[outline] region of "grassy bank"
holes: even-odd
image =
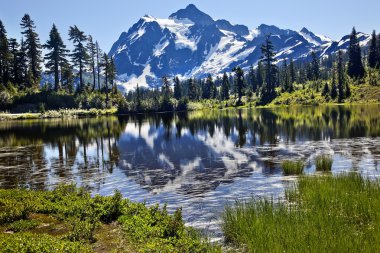
[[[0,120],[10,120],[33,119],[37,119],[60,118],[68,118],[87,117],[91,117],[107,115],[113,115],[117,113],[117,108],[112,108],[110,109],[88,109],[90,110],[82,109],[66,109],[54,110],[38,113],[22,113],[18,114],[4,113],[0,113]]]
[[[286,201],[277,203],[272,200],[267,200],[240,202],[226,208],[223,218],[223,228],[227,242],[248,252],[380,252],[380,181],[369,181],[356,174],[349,174],[336,177],[331,176],[311,177],[301,177],[294,188],[286,190]]]
[[[106,197],[97,196],[93,197],[87,192],[74,186],[61,186],[52,191],[33,191],[21,189],[0,190],[0,251],[5,252],[135,252],[220,252],[219,248],[210,245],[194,230],[183,225],[181,210],[177,210],[173,215],[168,214],[165,207],[161,208],[157,206],[147,207],[143,204],[133,203],[123,198],[117,191],[114,196]]]

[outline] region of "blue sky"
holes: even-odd
[[[76,25],[87,34],[91,34],[100,44],[107,53],[122,31],[126,31],[141,17],[146,14],[161,18],[166,18],[172,13],[192,3],[215,19],[224,18],[235,24],[245,24],[251,29],[263,23],[296,30],[300,30],[304,26],[316,33],[326,35],[334,39],[338,39],[350,32],[352,27],[356,26],[357,30],[369,33],[376,28],[380,33],[380,22],[379,18],[380,0],[363,0],[359,1],[347,0],[319,0],[315,1],[299,0],[232,0],[227,1],[215,0],[139,0],[135,1],[125,0],[109,0],[105,1],[81,0],[50,1],[46,0],[0,0],[1,4],[0,11],[0,18],[5,25],[10,37],[20,38],[20,32],[19,23],[24,13],[29,13],[35,21],[42,43],[46,41],[53,22],[57,25],[64,39],[67,39],[67,31],[70,25]]]

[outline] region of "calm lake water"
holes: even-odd
[[[294,182],[294,178],[283,176],[280,166],[284,159],[303,159],[306,163],[306,173],[315,173],[315,155],[330,154],[334,157],[333,173],[354,170],[371,177],[380,176],[380,105],[355,106],[301,107],[289,108],[206,111],[172,114],[158,114],[86,119],[60,119],[0,122],[0,188],[28,187],[38,189],[51,188],[58,184],[75,182],[79,186],[85,186],[95,194],[110,195],[117,188],[124,196],[134,201],[145,201],[149,204],[167,203],[170,210],[181,207],[187,224],[206,231],[212,237],[220,237],[219,216],[225,204],[240,199],[265,196],[281,197],[285,186]]]

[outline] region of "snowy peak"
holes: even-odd
[[[184,9],[182,9],[172,14],[171,14],[169,18],[173,19],[182,20],[189,20],[195,23],[196,24],[205,26],[214,24],[214,21],[210,16],[203,12],[198,9],[195,5],[191,4]]]
[[[215,20],[192,4],[174,13],[167,18],[158,18],[147,15],[138,20],[127,32],[123,32],[110,50],[109,55],[114,57],[119,79],[123,81],[125,90],[136,87],[137,83],[142,87],[155,87],[161,85],[161,77],[165,75],[172,76],[179,76],[184,78],[193,77],[204,77],[209,74],[216,75],[230,71],[238,65],[246,69],[253,65],[256,66],[261,58],[261,47],[265,40],[266,36],[270,35],[274,47],[276,63],[280,63],[285,60],[303,61],[310,60],[311,52],[315,52],[321,57],[334,54],[339,50],[347,50],[349,43],[349,36],[345,36],[339,41],[333,41],[327,37],[316,34],[305,28],[298,32],[293,30],[280,28],[276,26],[263,24],[253,30],[243,25],[234,25],[225,19]],[[370,36],[359,32],[358,37],[361,46],[366,46],[370,40]]]
[[[306,28],[304,26],[300,32],[301,35],[310,43],[316,46],[320,46],[325,44],[328,43],[332,42],[332,40],[325,36],[317,35],[310,31]]]

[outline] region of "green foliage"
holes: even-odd
[[[378,252],[380,248],[380,183],[376,181],[370,181],[357,174],[351,174],[335,177],[330,175],[318,177],[313,176],[301,177],[295,187],[287,189],[285,202],[281,201],[277,202],[273,200],[253,200],[246,202],[238,202],[234,205],[227,206],[223,214],[223,229],[226,241],[245,252]]]
[[[321,155],[317,157],[316,158],[316,170],[319,171],[331,171],[332,167],[333,161],[332,157],[328,155]]]
[[[7,226],[7,229],[13,232],[21,232],[29,230],[37,227],[40,223],[39,221],[35,220],[19,220],[12,223]]]
[[[158,206],[148,207],[143,204],[133,203],[123,198],[120,192],[116,191],[114,195],[106,197],[100,196],[91,197],[90,193],[81,188],[77,188],[73,185],[61,185],[51,191],[32,191],[24,189],[0,190],[0,226],[4,226],[16,233],[12,235],[0,235],[0,244],[10,252],[52,252],[53,248],[67,252],[77,252],[81,249],[88,253],[88,246],[96,241],[95,230],[101,226],[117,221],[123,231],[123,235],[127,240],[130,247],[134,248],[136,252],[209,252],[219,251],[218,247],[211,246],[194,231],[183,224],[181,209],[177,210],[173,215],[168,214],[165,206],[162,210]],[[40,221],[33,219],[33,214],[48,215],[54,217],[65,224],[68,230],[61,238],[45,235],[18,233],[26,230],[38,233],[38,225]],[[44,246],[43,242],[50,245]]]
[[[0,244],[1,252],[10,253],[41,253],[62,252],[73,253],[80,252],[82,253],[93,252],[89,246],[76,242],[71,242],[60,239],[49,235],[24,233],[9,234],[5,234],[1,233],[0,236]]]
[[[285,175],[299,175],[303,173],[304,167],[304,163],[301,161],[293,161],[287,160],[282,163],[282,168],[283,170]]]

